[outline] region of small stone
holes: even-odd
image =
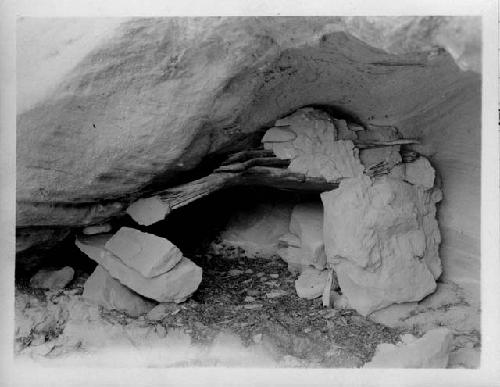
[[[308,327],[304,329],[305,334],[306,333],[310,333],[312,329],[309,327]]]
[[[38,346],[43,344],[46,342],[46,338],[44,333],[38,333],[33,336],[33,338],[30,343],[31,346]]]
[[[297,294],[300,298],[312,299],[317,298],[322,296],[323,292],[327,279],[328,275],[328,271],[326,270],[321,271],[314,268],[306,267],[295,283],[295,287]]]
[[[331,294],[333,298],[333,305],[335,309],[346,309],[350,308],[349,300],[346,296],[342,294],[342,295],[334,291]]]
[[[268,276],[275,279],[279,278],[279,274],[272,273],[274,274],[271,274]]]
[[[271,299],[277,298],[288,295],[289,294],[285,291],[281,290],[277,290],[273,291],[266,293],[266,298]]]
[[[243,273],[248,274],[252,274],[253,272],[253,270],[252,269],[248,269]]]
[[[255,344],[259,344],[262,340],[263,336],[260,332],[259,334],[254,335],[252,339]]]
[[[326,314],[324,314],[324,318],[328,319],[333,318],[338,314],[338,310],[334,309],[330,309],[332,310],[328,310]]]
[[[256,274],[257,278],[258,276],[259,278],[264,276],[266,274],[262,272],[260,272]]]
[[[260,293],[260,291],[256,290],[249,289],[251,290],[247,290],[246,293],[250,296],[258,296]]]
[[[173,303],[160,303],[151,310],[146,316],[147,319],[153,321],[159,321],[166,317],[166,316],[171,314],[174,312],[179,310],[179,306],[177,304]]]
[[[156,334],[161,338],[165,338],[167,335],[167,331],[165,327],[161,325],[156,325],[155,330]]]
[[[110,224],[106,222],[106,224],[97,225],[85,227],[83,230],[83,234],[88,235],[92,235],[106,233],[110,232],[112,228]]]
[[[183,256],[180,250],[168,240],[163,238],[128,227],[123,227],[106,242],[105,248],[118,257],[128,266],[136,270],[143,276],[147,278],[155,277],[170,270],[181,260]]]
[[[249,310],[253,310],[262,308],[262,305],[260,304],[247,304],[249,305],[244,305],[244,308]]]
[[[251,296],[246,296],[244,300],[244,302],[250,303],[255,301],[255,298]]]
[[[40,288],[45,289],[56,290],[64,288],[73,278],[74,274],[74,269],[68,266],[61,269],[53,271],[49,270],[40,270],[31,278],[30,283],[31,288]]]
[[[242,270],[235,269],[231,269],[233,270],[228,271],[228,275],[232,277],[234,276],[238,276],[244,273]]]

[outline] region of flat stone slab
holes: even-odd
[[[77,239],[75,243],[79,249],[92,259],[104,267],[112,277],[118,280],[124,285],[144,296],[155,300],[159,302],[181,302],[186,300],[198,287],[201,282],[202,276],[202,269],[185,257],[171,270],[163,274],[151,278],[147,278],[143,276],[138,272],[125,264],[116,256],[105,248],[106,242],[110,239],[111,235],[97,235],[90,237]]]
[[[176,246],[166,239],[131,228],[127,227],[123,227],[111,237],[105,245],[105,248],[117,256],[128,266],[134,269],[140,273],[145,277],[150,278],[165,273],[170,270],[181,260],[183,256],[181,252]]]
[[[83,297],[107,309],[123,311],[134,317],[147,313],[155,307],[154,303],[147,300],[131,290],[109,275],[109,274],[102,266],[98,265],[92,274],[87,280],[84,285]]]

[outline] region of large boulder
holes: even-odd
[[[105,268],[112,277],[118,280],[124,285],[145,297],[161,302],[181,302],[186,300],[198,287],[201,282],[202,276],[202,269],[184,256],[176,266],[166,273],[150,278],[146,278],[137,271],[124,264],[119,258],[105,248],[105,246],[111,236],[104,234],[78,239],[76,240],[76,244],[79,249],[89,257]]]
[[[441,198],[418,186],[413,186],[401,180],[386,178],[372,180],[366,176],[362,178],[343,180],[339,189],[321,194],[325,211],[324,224],[324,236],[327,259],[334,265],[342,291],[347,297],[352,307],[364,315],[394,303],[417,301],[434,291],[436,287],[435,281],[441,274],[440,260],[438,254],[440,235],[435,215],[435,201]]]
[[[132,316],[138,316],[147,313],[154,308],[155,304],[145,299],[129,289],[111,276],[102,266],[98,265],[94,271],[84,284],[83,298],[87,299],[107,309],[123,311]]]

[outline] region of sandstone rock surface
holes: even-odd
[[[176,246],[166,239],[131,228],[127,227],[121,227],[106,243],[105,248],[112,253],[120,258],[121,261],[138,272],[144,277],[149,278],[165,273],[170,270],[181,260],[183,256],[181,252]]]
[[[99,235],[95,236],[76,240],[76,244],[79,249],[107,270],[112,277],[118,280],[124,285],[138,293],[148,298],[161,302],[181,302],[187,299],[198,287],[201,281],[202,273],[202,269],[185,257],[172,269],[165,273],[152,278],[146,278],[138,272],[124,264],[117,256],[106,250],[104,246],[111,236],[109,235]]]
[[[135,317],[147,313],[154,308],[155,304],[145,299],[132,291],[115,279],[111,277],[107,271],[102,266],[98,265],[94,271],[84,284],[84,288],[83,297],[107,309],[123,311],[130,315]]]
[[[384,343],[378,345],[375,355],[371,361],[363,366],[366,368],[445,368],[448,364],[450,350],[453,336],[450,330],[443,328],[428,331],[422,338],[418,339],[411,335],[404,335],[402,343],[396,345]]]
[[[436,197],[420,188],[399,180],[387,178],[376,179],[373,183],[367,176],[361,178],[343,180],[339,189],[321,194],[325,210],[324,225],[324,236],[327,259],[334,265],[342,291],[347,297],[351,305],[361,314],[365,315],[391,304],[419,300],[433,292],[436,286],[435,279],[440,276],[441,270],[438,249],[440,238],[438,226],[434,216]]]
[[[61,289],[65,287],[73,278],[75,272],[72,267],[67,266],[59,270],[41,270],[36,273],[30,280],[30,286],[33,288],[38,288],[54,290]]]

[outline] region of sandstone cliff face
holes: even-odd
[[[113,201],[125,202],[159,187],[167,187],[215,157],[258,143],[264,131],[277,119],[305,106],[316,105],[329,106],[348,115],[363,125],[374,129],[395,126],[407,138],[419,137],[423,144],[417,149],[429,158],[442,180],[443,199],[438,214],[443,233],[442,259],[448,275],[469,279],[471,266],[478,274],[479,238],[481,77],[476,73],[461,70],[454,59],[464,68],[474,68],[474,37],[466,39],[469,45],[461,46],[451,37],[455,21],[401,21],[391,25],[370,19],[316,18],[264,18],[181,18],[121,20],[87,29],[81,24],[79,32],[44,52],[44,45],[38,45],[43,54],[32,70],[62,67],[61,72],[50,72],[51,85],[20,81],[19,95],[29,95],[30,88],[41,90],[20,108],[17,121],[17,226],[78,226],[100,222],[104,216],[120,213],[125,207]],[[427,49],[435,42],[449,47],[453,55],[438,49],[429,52],[407,53],[413,49]],[[31,52],[20,49],[17,62],[24,62]],[[427,33],[417,34],[419,24]],[[102,31],[96,39],[91,31]],[[367,44],[362,40],[391,52]]]

